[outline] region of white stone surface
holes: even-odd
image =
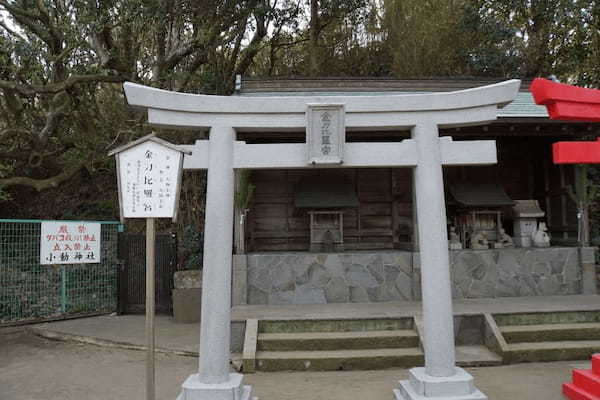
[[[246,144],[242,142],[236,142],[234,146],[234,169],[294,168],[323,168],[323,165],[316,165],[308,164],[306,159],[307,145],[303,143],[282,144]],[[415,141],[410,138],[398,143],[346,143],[344,147],[344,160],[343,167],[348,168],[373,167],[409,167],[416,166],[418,161]],[[450,138],[444,137],[440,139],[442,164],[450,166],[469,165],[485,165],[497,163],[495,140],[485,140],[453,142]],[[193,145],[180,146],[183,150],[192,152],[191,156],[185,156],[184,163],[184,169],[208,169],[208,143],[204,140],[199,140]],[[263,156],[269,154],[268,158]]]
[[[473,383],[473,377],[461,368],[454,368],[454,375],[443,377],[436,377],[428,375],[425,368],[414,368],[409,371],[409,379],[404,381],[400,381],[400,388],[394,391],[397,400],[419,400],[423,399],[452,400],[485,400],[488,398],[476,388]]]
[[[234,175],[232,166],[233,148],[235,133],[231,127],[213,127],[210,133],[209,146],[210,144],[207,184],[206,214],[204,244],[202,298],[199,373],[200,380],[205,383],[220,383],[229,380],[231,291],[233,232]]]
[[[471,109],[489,105],[502,107],[509,103],[516,97],[520,84],[520,80],[509,80],[504,82],[486,86],[458,91],[422,94],[369,96],[322,96],[252,97],[201,95],[181,93],[158,89],[129,82],[124,83],[123,87],[129,104],[137,107],[185,112],[192,114],[256,114],[291,113],[300,114],[304,120],[307,104],[330,104],[333,98],[337,102],[345,104],[347,113],[400,112],[405,113],[435,111],[453,111],[459,109]],[[463,120],[469,120],[469,115],[464,115]],[[269,115],[270,119],[276,119],[276,116]],[[265,121],[264,115],[260,118]],[[236,127],[233,123],[229,125]]]
[[[226,382],[216,383],[203,383],[202,378],[197,374],[190,375],[183,383],[181,392],[176,400],[257,400],[251,397],[251,387],[247,385],[243,385],[243,374],[231,373]]]
[[[412,135],[417,144],[417,152],[420,164],[414,169],[414,175],[417,215],[419,226],[419,246],[421,258],[421,283],[423,307],[425,365],[429,376],[453,376],[455,365],[454,332],[447,232],[446,223],[446,213],[441,156],[437,126],[433,124],[421,124],[414,127]]]
[[[475,389],[472,376],[460,368],[455,368],[455,374],[448,377],[434,377],[426,374],[425,368],[414,368],[409,371],[409,381],[417,393],[428,397],[464,395],[473,393]]]
[[[265,129],[292,130],[302,130],[306,128],[306,118],[305,113],[307,104],[324,104],[331,103],[332,96],[309,96],[248,98],[236,96],[193,95],[166,91],[127,82],[124,87],[128,102],[133,106],[146,108],[148,112],[148,122],[156,126],[183,127],[192,127],[231,126],[238,129],[259,131]],[[378,130],[385,129],[409,129],[419,122],[435,123],[440,127],[455,127],[485,123],[496,119],[497,108],[505,105],[516,97],[520,83],[517,79],[501,83],[462,91],[413,95],[365,96],[335,96],[336,101],[346,104],[346,129]]]

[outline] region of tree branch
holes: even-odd
[[[2,21],[0,21],[0,27],[4,28],[8,33],[22,41],[26,41],[26,39],[15,31],[11,29]]]
[[[14,81],[0,80],[0,88],[16,91],[23,96],[30,97],[40,94],[54,94],[65,91],[78,84],[83,83],[118,83],[123,81],[123,77],[112,75],[90,74],[92,75],[71,75],[64,81],[46,85],[40,85],[20,84]]]
[[[233,76],[240,74],[243,75],[252,63],[256,55],[260,49],[260,45],[268,32],[268,26],[271,21],[271,18],[267,18],[263,15],[255,14],[256,26],[256,31],[249,44],[240,54],[241,59],[237,67]]]
[[[4,140],[5,136],[7,136],[12,133],[20,134],[25,135],[29,135],[32,133],[28,130],[23,128],[6,128],[2,130],[0,130],[0,141]]]
[[[38,135],[39,139],[45,142],[56,127],[58,123],[59,119],[67,110],[70,105],[70,100],[68,96],[65,92],[60,92],[55,95],[53,99],[51,104],[50,109],[46,116],[46,122],[43,128]]]
[[[84,167],[84,163],[80,163],[67,168],[59,174],[49,178],[43,179],[36,179],[22,176],[3,179],[0,179],[0,189],[13,186],[25,186],[34,188],[38,192],[48,189],[57,187],[62,183],[70,179]]]
[[[45,43],[52,48],[54,48],[54,43],[52,42],[52,38],[48,33],[41,28],[43,22],[39,15],[33,13],[9,3],[5,0],[0,0],[0,6],[3,6],[19,24],[25,26],[29,29]]]

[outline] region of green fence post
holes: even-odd
[[[67,288],[67,276],[65,266],[63,265],[60,272],[61,274],[61,291],[60,295],[61,307],[61,311],[62,313],[66,313],[67,293],[66,286]]]

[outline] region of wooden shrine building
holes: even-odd
[[[251,185],[253,190],[245,210],[236,209],[234,261],[234,304],[273,304],[415,300],[420,299],[418,246],[416,239],[411,168],[309,169],[252,170],[237,181],[237,191],[245,191],[244,185]],[[498,156],[497,165],[470,167],[444,167],[444,174],[453,281],[453,296],[461,298],[595,293],[593,249],[577,249],[577,207],[568,194],[568,186],[574,183],[574,167],[567,165],[553,165],[551,151],[552,142],[596,137],[598,124],[550,121],[544,107],[536,106],[528,89],[530,82],[524,80],[516,100],[498,112],[499,118],[488,125],[442,129],[439,136],[450,136],[455,140],[492,139],[496,141]],[[460,90],[492,84],[502,80],[460,79],[405,80],[387,79],[273,79],[244,78],[235,95],[252,97],[314,95],[331,96],[333,103],[336,95],[411,94]],[[305,131],[262,131],[238,131],[236,140],[248,143],[304,143]],[[346,142],[399,142],[410,137],[410,131],[387,130],[375,131],[346,130]],[[529,204],[542,215],[529,220],[529,231],[521,232],[519,204]],[[544,223],[551,242],[534,243],[532,236],[537,230],[544,237]]]

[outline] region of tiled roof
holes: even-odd
[[[498,117],[525,118],[548,118],[548,114],[545,107],[536,105],[530,92],[519,92],[516,99],[511,103],[498,111]],[[424,94],[433,92],[402,92],[392,91],[370,92],[325,92],[315,91],[311,92],[295,91],[290,92],[280,91],[275,92],[260,92],[242,93],[241,96],[254,96],[258,97],[271,96],[358,96],[372,96],[396,94]]]
[[[513,206],[515,203],[508,196],[501,185],[497,184],[479,184],[459,183],[450,187],[451,200],[452,200],[462,206],[471,207],[490,207]]]
[[[501,82],[503,79],[443,79],[407,80],[368,78],[358,79],[353,78],[345,79],[341,78],[333,79],[310,79],[306,78],[290,79],[262,79],[244,78],[240,96],[372,96],[398,94],[421,94],[459,90]],[[545,107],[536,105],[531,94],[528,90],[530,81],[524,81],[521,86],[521,90],[514,101],[498,112],[498,118],[549,118]]]
[[[530,92],[519,92],[516,99],[498,112],[498,117],[522,117],[547,118],[549,117],[545,106],[536,105]]]

